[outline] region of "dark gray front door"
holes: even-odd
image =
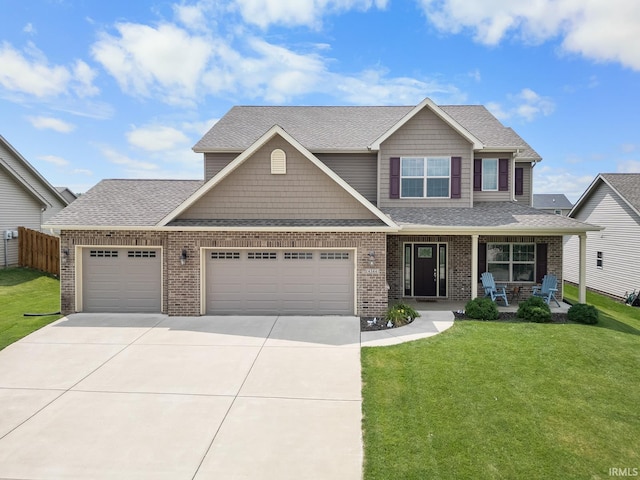
[[[437,296],[437,259],[438,257],[437,244],[414,244],[414,296],[423,297]]]

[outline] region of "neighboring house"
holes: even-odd
[[[41,226],[71,202],[48,182],[4,137],[0,136],[0,267],[15,266],[18,262],[18,241],[17,232],[19,225],[35,230],[41,230]]]
[[[559,215],[567,216],[573,207],[573,205],[564,194],[533,194],[533,207],[551,213]]]
[[[586,222],[597,224],[605,228],[599,232],[589,232],[586,250],[587,268],[587,288],[621,298],[626,292],[640,289],[640,250],[637,243],[640,238],[640,174],[616,174],[604,173],[598,175],[578,201],[570,213],[570,217]],[[565,280],[578,283],[579,279],[578,265],[579,245],[572,237],[565,243]]]
[[[56,187],[56,190],[66,199],[68,203],[70,203],[79,197],[67,187]]]
[[[491,270],[497,280],[528,290],[548,272],[562,277],[562,235],[582,235],[596,227],[531,208],[532,166],[542,158],[523,140],[481,106],[438,106],[428,99],[413,107],[234,107],[193,148],[204,155],[205,181],[104,180],[51,220],[48,226],[62,230],[62,311],[161,311],[171,315],[232,314],[332,314],[381,315],[389,303],[402,298],[462,301],[478,296],[480,273]]]

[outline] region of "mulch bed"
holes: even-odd
[[[387,323],[383,318],[375,317],[376,321],[374,324],[372,321],[374,317],[360,317],[360,322],[361,332],[370,331],[387,330],[398,327],[387,327]],[[501,312],[499,319],[495,322],[527,323],[529,323],[516,317],[516,312]],[[566,313],[552,313],[552,319],[550,323],[559,324],[569,323]],[[458,311],[454,311],[455,321],[474,320],[468,317],[462,312]]]
[[[498,322],[529,323],[523,320],[518,318],[516,312],[500,312],[498,320],[494,320]],[[568,323],[568,318],[567,313],[551,313],[551,323],[561,324]],[[475,320],[468,317],[462,312],[458,311],[454,311],[455,320]]]

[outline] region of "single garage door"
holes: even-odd
[[[352,251],[323,250],[294,251],[278,250],[256,250],[216,251],[206,251],[206,314],[297,314],[310,315],[325,314],[354,315],[354,255]]]
[[[134,312],[155,313],[161,311],[161,258],[160,249],[122,248],[83,248],[82,280],[83,312]]]

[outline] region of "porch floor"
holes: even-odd
[[[412,298],[406,298],[401,300],[418,311],[455,311],[464,310],[466,302],[464,301],[436,300],[419,300]],[[509,306],[504,306],[503,302],[499,301],[496,303],[500,312],[517,312],[518,308],[518,299],[509,302]],[[556,306],[555,302],[552,301],[550,307],[552,313],[565,313],[569,310],[570,305],[562,301],[559,301],[560,307]],[[393,305],[394,301],[389,301],[390,305]],[[525,299],[521,299],[520,301],[527,300]]]

